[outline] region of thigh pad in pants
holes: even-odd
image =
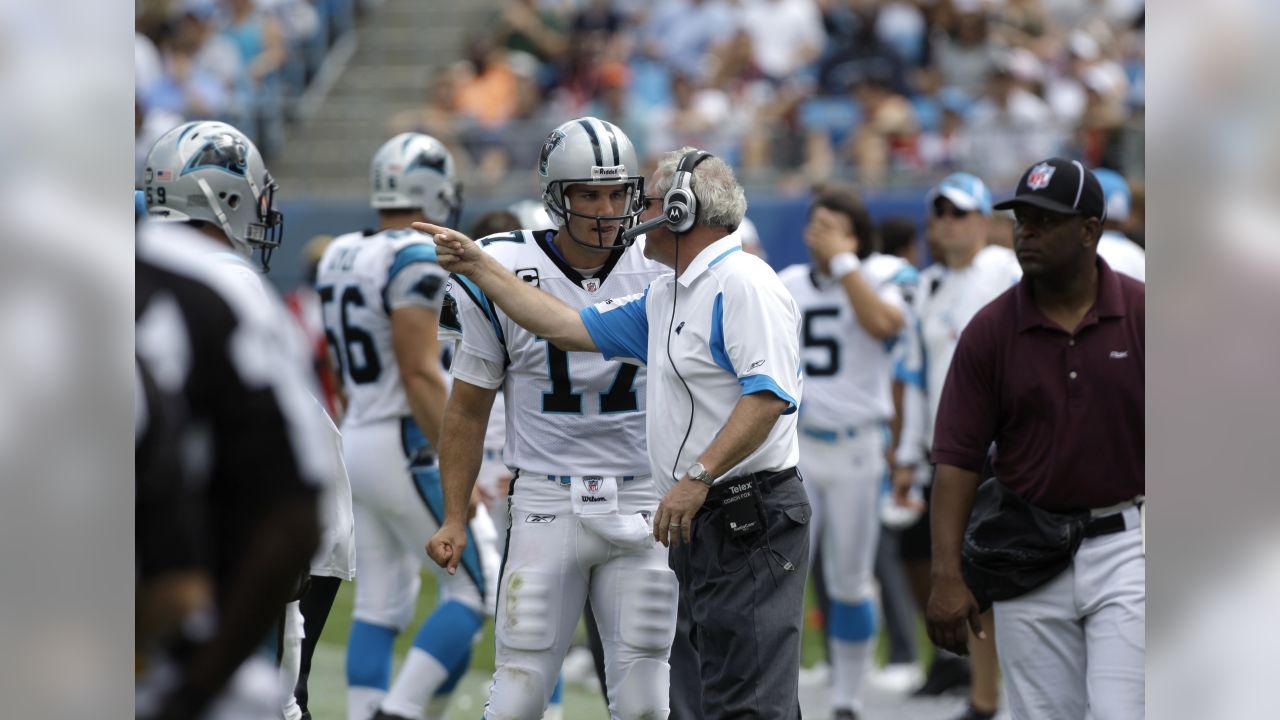
[[[558,584],[553,574],[529,568],[525,568],[515,571],[509,571],[504,577],[496,630],[504,644],[511,649],[532,652],[548,651],[554,643],[559,608],[555,606],[559,601]]]
[[[676,629],[677,599],[677,583],[674,573],[667,567],[655,568],[638,568],[627,572],[620,580],[620,633],[622,641],[627,645],[638,650],[669,652]]]

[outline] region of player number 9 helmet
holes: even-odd
[[[384,143],[374,156],[371,166],[371,206],[376,209],[420,209],[433,222],[456,228],[462,209],[462,187],[457,178],[455,162],[449,150],[436,138],[421,133],[407,132],[396,136]]]
[[[213,120],[184,123],[164,134],[151,148],[145,164],[143,188],[149,221],[166,222],[209,222],[220,228],[238,253],[248,259],[255,248],[260,250],[264,270],[268,269],[271,254],[281,243],[283,232],[283,215],[273,207],[277,185],[266,167],[260,152],[248,137],[231,125]]]
[[[594,219],[598,230],[605,224],[617,224],[618,228],[612,242],[608,244],[598,231],[592,233],[589,242],[579,238],[569,229],[569,235],[574,241],[587,247],[612,249],[628,246],[632,240],[622,240],[622,232],[633,225],[643,209],[644,183],[633,144],[624,132],[614,124],[592,117],[584,117],[561,124],[547,136],[541,152],[538,170],[544,205],[556,227],[565,226],[570,216]],[[626,185],[628,193],[624,214],[616,216],[600,216],[573,211],[564,193],[568,187],[579,184],[601,186]]]

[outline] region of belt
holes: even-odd
[[[536,477],[544,478],[549,481],[556,482],[566,487],[572,484],[572,478],[575,476],[565,475],[541,475]],[[633,480],[638,476],[630,475],[625,476],[618,476],[622,482],[628,482]]]
[[[858,432],[858,428],[852,427],[837,429],[830,429],[810,427],[801,427],[800,432],[807,436],[821,441],[833,443],[843,438],[852,438],[857,436]]]
[[[1142,502],[1129,501],[1121,504],[1123,508],[1118,511],[1100,515],[1095,514],[1086,521],[1083,532],[1083,538],[1091,538],[1120,532],[1138,527],[1137,508]],[[1127,514],[1134,516],[1130,521],[1126,519]],[[1111,510],[1111,507],[1104,510]]]
[[[729,492],[728,487],[732,484],[737,484],[747,480],[751,481],[765,493],[770,493],[774,487],[793,477],[800,478],[797,468],[793,466],[779,471],[767,470],[726,479],[719,481],[711,487],[704,501],[704,506],[710,507],[718,505]]]
[[[498,462],[502,460],[503,456],[503,448],[492,449],[486,448],[484,451],[484,460]]]

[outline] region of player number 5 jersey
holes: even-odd
[[[801,405],[799,421],[802,427],[834,430],[890,420],[894,414],[891,388],[896,340],[881,340],[868,333],[859,323],[844,287],[839,281],[820,275],[808,264],[788,266],[779,276],[795,299],[803,318],[802,332],[801,367],[805,376],[805,394]],[[863,261],[861,273],[882,300],[905,312],[906,308],[902,287],[915,281],[915,271],[905,260],[887,255],[873,254]]]

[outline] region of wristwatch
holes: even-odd
[[[690,479],[701,483],[708,487],[712,486],[713,482],[712,478],[701,462],[695,462],[688,470],[686,474]]]

